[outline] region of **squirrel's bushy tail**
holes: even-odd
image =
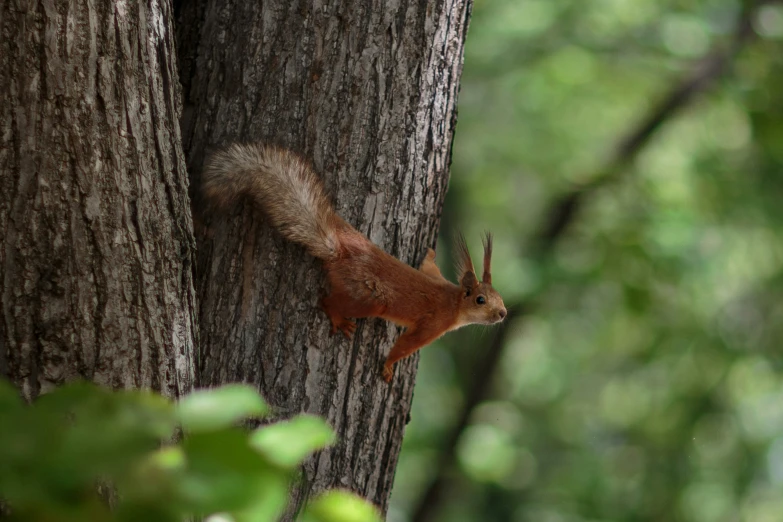
[[[202,175],[202,189],[205,197],[222,207],[235,203],[242,195],[251,198],[283,236],[289,240],[302,244],[315,257],[326,260],[335,258],[339,245],[338,229],[343,221],[334,211],[320,179],[306,162],[293,153],[276,147],[257,144],[234,144],[210,156],[206,163]]]

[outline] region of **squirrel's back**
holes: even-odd
[[[273,225],[285,238],[303,245],[315,257],[325,260],[332,260],[338,255],[340,244],[338,229],[347,225],[334,211],[320,179],[308,164],[294,153],[280,148],[258,144],[234,144],[210,156],[206,163],[202,175],[202,189],[205,196],[211,201],[221,206],[233,205],[242,196],[250,197],[263,211]]]

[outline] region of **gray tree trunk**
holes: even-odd
[[[191,272],[194,244],[187,192],[187,177],[178,126],[180,109],[171,12],[167,2],[63,1],[5,1],[0,2],[0,339],[0,373],[15,382],[28,400],[68,380],[82,378],[115,388],[146,387],[174,397],[191,389],[194,380],[195,304]]]
[[[235,141],[264,141],[289,147],[309,159],[332,193],[339,213],[383,248],[407,263],[417,264],[434,241],[447,180],[464,41],[471,0],[336,1],[306,2],[278,0],[261,2],[187,2],[178,16],[178,46],[185,97],[183,139],[193,186],[197,185],[201,166],[208,148]],[[361,320],[353,341],[328,336],[329,322],[317,306],[325,281],[317,263],[298,246],[282,241],[247,204],[228,215],[195,215],[204,227],[198,234],[197,282],[201,336],[200,384],[211,386],[235,380],[256,384],[282,418],[303,411],[324,416],[340,436],[339,444],[306,462],[303,479],[291,496],[299,506],[308,496],[329,487],[350,488],[386,509],[412,397],[417,356],[398,363],[391,387],[380,379],[381,364],[400,331],[382,320]]]

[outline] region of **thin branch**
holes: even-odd
[[[562,196],[551,205],[537,243],[540,263],[545,261],[573,223],[585,198],[601,186],[621,176],[659,129],[675,115],[714,84],[726,72],[736,56],[755,36],[751,23],[756,9],[765,2],[750,2],[745,4],[731,42],[728,46],[714,49],[698,62],[691,72],[676,84],[654,109],[620,141],[615,153],[603,170],[588,179],[594,179],[591,183],[577,187]],[[455,450],[460,437],[468,425],[474,408],[489,397],[491,384],[500,362],[508,334],[533,308],[534,302],[522,302],[508,307],[512,312],[498,331],[476,365],[473,381],[466,393],[462,411],[451,433],[446,439],[437,466],[436,476],[424,493],[412,517],[412,522],[427,522],[434,519],[449,487],[449,476],[455,465]]]

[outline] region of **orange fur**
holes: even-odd
[[[429,249],[420,269],[416,270],[384,252],[358,231],[336,215],[317,176],[307,164],[291,152],[262,145],[233,145],[211,157],[205,167],[203,189],[205,196],[221,205],[230,204],[243,194],[253,199],[283,236],[305,246],[312,255],[322,259],[331,292],[321,300],[321,306],[332,323],[332,335],[339,330],[349,338],[357,327],[351,318],[380,317],[407,328],[392,348],[384,364],[383,378],[391,381],[393,364],[450,331],[465,325],[475,323],[490,324],[502,321],[506,314],[502,299],[489,282],[489,267],[491,255],[491,237],[485,241],[483,282],[477,280],[464,238],[459,243],[460,286],[445,280],[434,262],[435,252]]]

